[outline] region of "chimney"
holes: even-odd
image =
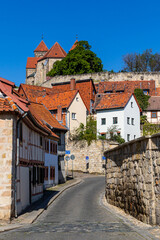
[[[62,121],[62,108],[60,104],[57,108],[57,119],[58,121]]]
[[[74,78],[73,77],[70,81],[70,90],[76,90],[76,83]]]

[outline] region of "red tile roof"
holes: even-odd
[[[27,60],[26,69],[29,69],[27,68],[32,69],[36,69],[37,61],[42,57],[28,57]]]
[[[57,41],[52,47],[41,59],[50,58],[62,58],[66,57],[67,54],[64,50],[59,44]]]
[[[51,94],[44,97],[41,97],[37,98],[37,101],[44,104],[47,108],[47,109],[51,110],[55,110],[57,109],[59,105],[63,108],[68,108],[72,102],[78,92],[77,90],[71,90],[73,91],[62,92],[64,93]]]
[[[6,84],[3,84],[1,81],[0,83],[0,91],[6,95],[7,96],[11,98],[16,105],[18,105],[19,109],[20,108],[25,112],[29,111],[28,110],[28,108],[26,104],[27,102],[17,96],[13,94],[12,93],[10,90],[11,89],[6,88]]]
[[[106,109],[123,108],[125,107],[132,95],[131,93],[114,93],[112,94],[106,94],[102,95],[100,100],[95,109],[98,110]]]
[[[8,98],[0,98],[0,112],[10,112],[11,110],[11,112],[15,110],[17,108],[15,104],[13,103],[12,99],[7,97]]]
[[[43,40],[42,40],[35,50],[33,51],[36,52],[47,52],[48,50],[48,49],[46,45]]]
[[[48,129],[47,125],[47,123],[49,127],[49,125],[54,129],[59,129],[64,131],[68,131],[67,130],[63,125],[58,122],[54,116],[52,116],[52,115],[46,108],[46,107],[39,103],[30,102],[29,109],[32,115],[41,123],[43,127],[47,127]]]
[[[141,80],[143,81],[115,81],[109,82],[111,81],[100,82],[98,88],[98,93],[104,93],[108,91],[112,91],[113,93],[122,91],[132,93],[134,93],[134,89],[138,88],[147,90],[148,88],[149,92],[149,95],[155,95],[155,81],[153,80],[147,81]]]
[[[76,45],[77,46],[78,41],[77,39],[69,51],[71,51],[71,50],[75,49]]]
[[[1,77],[0,78],[0,82],[2,82],[13,87],[15,87],[15,84],[12,82]]]
[[[95,94],[93,94],[93,91],[96,91],[92,79],[88,79],[90,80],[78,81],[76,81],[76,90],[78,90],[87,109],[90,113],[90,104],[91,100],[95,101]],[[69,82],[62,84],[63,83],[53,85],[52,87],[53,93],[58,93],[68,91],[71,89],[70,84],[70,82]]]
[[[52,88],[49,88],[38,86],[33,85],[21,84],[18,91],[19,94],[22,98],[27,99],[30,101],[34,101],[36,102],[37,97],[43,96],[50,93],[51,95],[53,92]]]

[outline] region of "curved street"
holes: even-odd
[[[101,201],[101,197],[104,192],[105,184],[105,177],[100,176],[85,178],[82,183],[71,188],[61,194],[43,213],[37,220],[34,224],[26,226],[22,228],[4,233],[0,233],[0,239],[6,240],[10,239],[17,240],[35,240],[33,239],[42,240],[54,239],[57,240],[94,240],[115,239],[122,240],[135,239],[139,240],[143,239],[148,239],[150,238],[145,238],[128,225],[115,215],[110,212],[102,205]]]

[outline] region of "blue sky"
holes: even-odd
[[[159,12],[160,6],[160,1],[156,0],[149,1],[137,0],[132,1],[126,0],[91,0],[80,0],[82,1],[64,0],[59,1],[49,0],[45,1],[39,0],[24,0],[4,1],[0,0],[1,11],[0,12],[0,76],[12,81],[18,85],[25,82],[25,70],[27,58],[34,56],[33,51],[41,41],[42,32],[44,35],[44,41],[49,49],[56,41],[63,47],[66,52],[70,49],[76,39],[76,34],[78,34],[78,40],[87,40],[92,47],[92,49],[102,61],[105,69],[119,71],[123,66],[122,56],[127,53],[136,52],[142,52],[146,49],[153,49],[153,52],[160,52],[160,33],[159,29],[160,23],[160,16]]]

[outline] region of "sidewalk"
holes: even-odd
[[[10,223],[0,223],[0,232],[8,231],[14,229],[19,228],[25,225],[25,224],[29,224],[33,223],[44,210],[61,194],[66,190],[69,188],[82,182],[83,176],[82,179],[75,177],[74,179],[70,178],[66,183],[57,185],[48,189],[44,192],[44,196],[39,200],[34,203],[25,210],[18,218],[14,218]]]

